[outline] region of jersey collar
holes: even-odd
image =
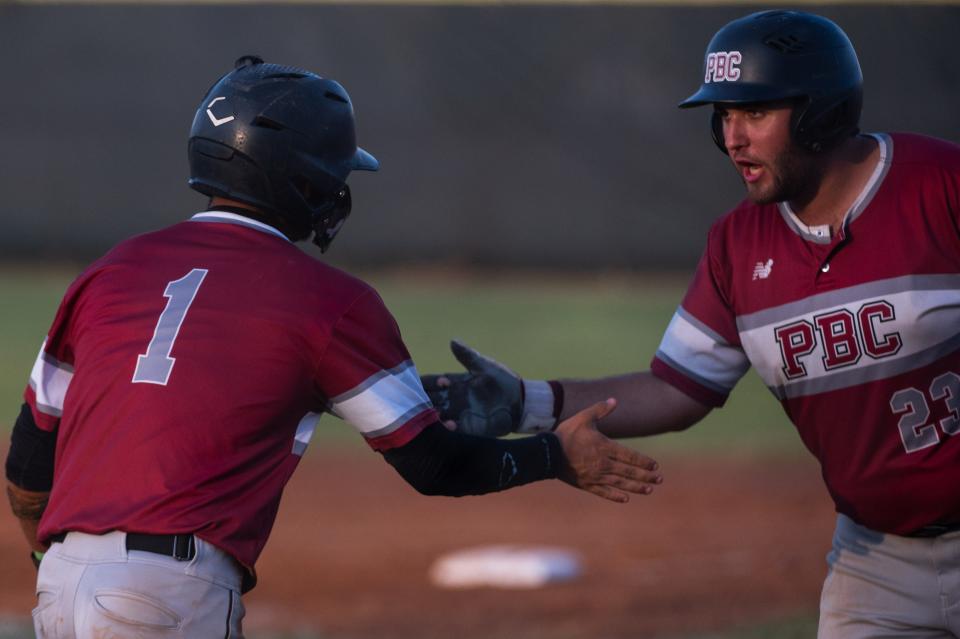
[[[850,223],[860,216],[872,200],[891,167],[893,152],[893,140],[888,134],[868,134],[878,142],[880,154],[876,167],[867,183],[844,217],[842,228],[847,229]],[[790,229],[808,241],[819,244],[831,244],[832,238],[828,225],[812,227],[805,224],[797,217],[787,202],[781,202],[777,205],[784,220]]]
[[[289,242],[291,241],[284,234],[274,227],[259,221],[238,214],[222,211],[214,211],[216,210],[197,213],[191,217],[189,221],[200,222],[227,223],[252,228],[265,233],[277,236]]]

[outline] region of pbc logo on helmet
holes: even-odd
[[[731,81],[737,81],[741,74],[738,66],[742,61],[742,54],[738,51],[721,51],[708,53],[706,60],[704,83]]]

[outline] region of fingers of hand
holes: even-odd
[[[449,389],[456,384],[467,383],[473,377],[465,373],[443,373],[441,374],[427,374],[421,376],[421,382],[425,390],[429,391],[444,391]]]
[[[607,485],[595,485],[584,488],[585,490],[602,498],[618,503],[627,503],[629,500],[629,494]]]
[[[663,482],[662,474],[658,472],[659,466],[655,461],[637,452],[614,443],[603,438],[603,443],[595,449],[595,454],[574,464],[579,467],[577,473],[580,486],[613,486],[623,491],[641,494],[650,494],[655,486]],[[596,438],[602,438],[597,432]]]
[[[482,354],[458,340],[451,340],[450,347],[452,352],[457,360],[471,373],[482,373],[492,375],[507,375],[512,378],[520,378],[515,373],[501,363]]]
[[[606,489],[615,489],[620,492],[631,493],[646,495],[652,493],[655,487],[662,483],[663,479],[662,474],[656,471],[643,469],[634,465],[628,464],[606,457],[602,457],[591,460],[580,460],[581,463],[571,467],[573,477],[568,482],[591,492],[601,491],[606,493]]]
[[[658,463],[651,458],[635,450],[611,441],[606,452],[608,457],[618,462],[634,467],[650,471],[656,471],[659,467]]]
[[[469,371],[473,371],[481,366],[481,360],[482,356],[475,350],[467,346],[458,340],[451,340],[450,345],[451,352],[457,360]]]
[[[448,376],[444,374],[428,374],[421,376],[421,382],[425,390],[428,392],[446,388],[450,386],[450,380]]]
[[[589,482],[601,485],[613,486],[632,493],[645,494],[651,493],[654,487],[662,483],[663,479],[662,475],[658,472],[642,469],[635,466],[612,460],[607,460],[607,462],[600,464],[600,468],[593,477],[586,478]]]
[[[636,479],[632,479],[621,476],[607,476],[604,485],[611,486],[627,492],[644,495],[651,494],[655,486],[661,483],[663,477],[647,477]]]

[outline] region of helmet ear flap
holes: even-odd
[[[861,104],[861,97],[857,94],[850,96],[845,96],[840,100],[813,113],[809,104],[795,120],[795,131],[799,143],[812,151],[817,152],[830,147],[849,136],[856,135],[859,131],[858,123]]]
[[[728,154],[724,141],[723,124],[719,111],[714,110],[711,116],[711,130],[712,138],[717,147],[725,154]]]
[[[329,176],[325,180],[321,180],[322,175],[318,173],[313,181],[303,176],[295,176],[290,179],[289,186],[300,203],[299,208],[308,214],[300,228],[297,239],[306,239],[312,234],[312,242],[325,252],[342,227],[352,209],[352,200],[349,186],[344,182],[340,182]]]
[[[817,153],[822,150],[823,146],[819,133],[820,129],[817,125],[819,117],[811,113],[812,100],[808,97],[803,101],[798,103],[793,110],[791,118],[791,135],[794,142],[798,145],[812,152]]]
[[[332,195],[328,203],[315,213],[313,227],[314,234],[313,243],[320,247],[322,253],[324,253],[337,235],[352,210],[352,199],[349,186],[344,184],[341,189]]]

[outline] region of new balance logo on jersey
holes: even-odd
[[[735,81],[739,80],[741,74],[738,66],[742,61],[742,56],[740,51],[720,51],[718,52],[712,52],[707,55],[705,67],[705,83],[731,81]]]
[[[765,279],[770,276],[774,262],[772,258],[765,262],[757,262],[753,270],[752,280]]]
[[[876,300],[862,305],[856,313],[844,308],[834,310],[814,316],[811,322],[805,319],[774,328],[775,338],[780,348],[783,366],[782,370],[787,379],[794,380],[808,375],[806,358],[820,347],[822,354],[821,360],[824,372],[853,365],[859,362],[864,354],[874,360],[891,356],[897,353],[903,345],[900,332],[881,333],[882,325],[896,319],[894,306],[885,300]]]

